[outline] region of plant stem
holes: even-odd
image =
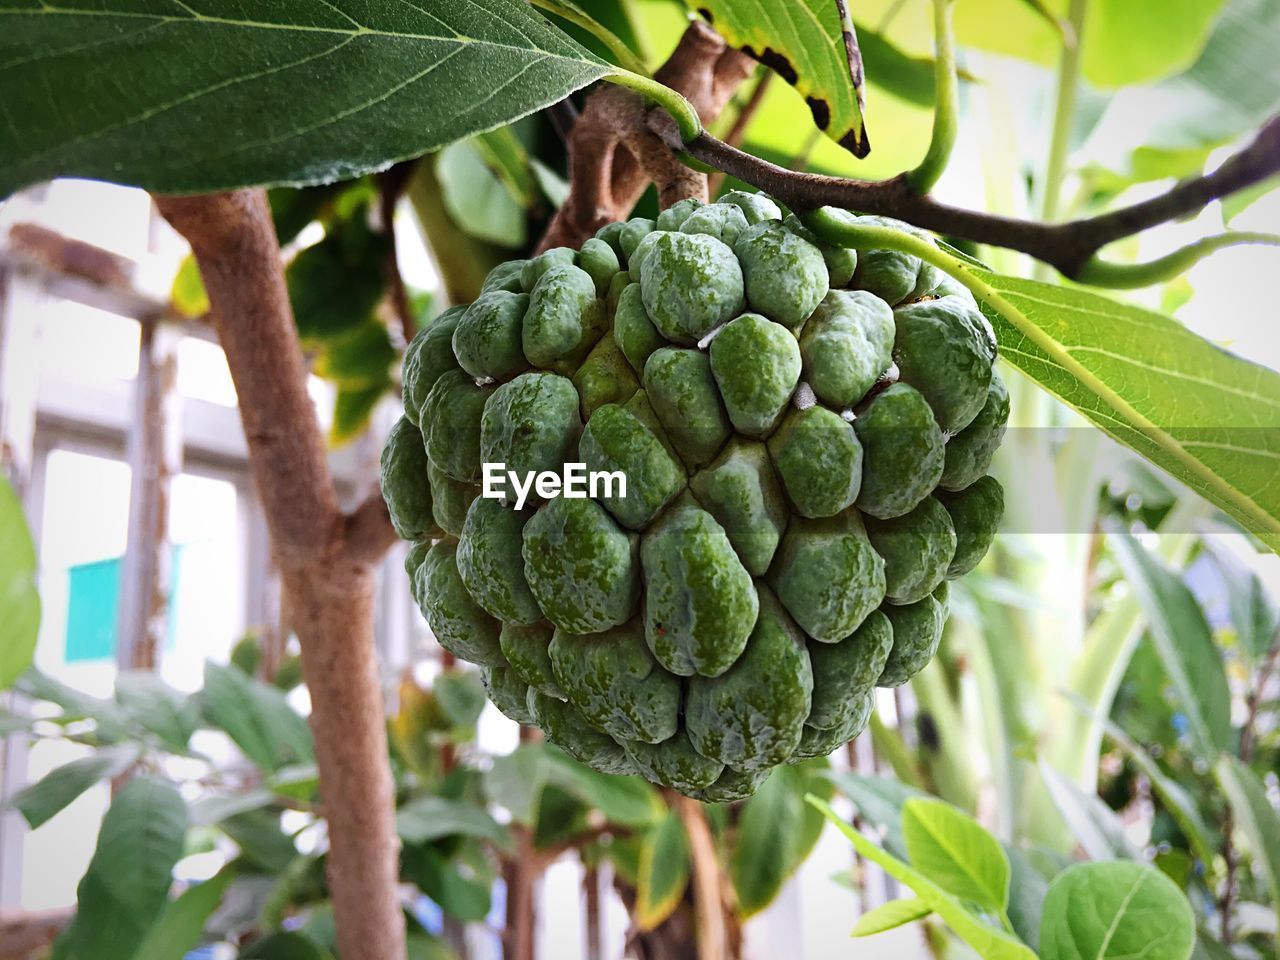
[[[1059,64],[1057,83],[1057,92],[1049,153],[1040,198],[1040,216],[1043,221],[1052,222],[1058,219],[1061,191],[1065,177],[1076,110],[1079,79],[1080,41],[1088,0],[1070,0],[1068,21],[1077,39],[1074,44],[1064,44]]]
[[[1107,261],[1095,256],[1081,266],[1074,279],[1080,282],[1115,289],[1139,288],[1171,280],[1182,274],[1196,263],[1220,249],[1241,244],[1280,245],[1280,235],[1245,231],[1231,231],[1200,239],[1184,246],[1165,256],[1144,263],[1118,263]]]
[[[682,141],[686,143],[696,138],[703,130],[700,118],[693,105],[682,95],[670,87],[653,79],[628,71],[620,71],[605,77],[608,81],[635,91],[650,101],[664,108],[675,121]]]
[[[923,195],[931,191],[945,171],[956,140],[958,129],[958,87],[951,8],[953,0],[933,0],[936,51],[935,68],[936,100],[933,129],[930,145],[921,164],[907,174],[907,183],[914,194]]]
[[[650,74],[645,64],[620,38],[576,4],[562,0],[529,0],[531,5],[547,11],[586,30],[603,43],[617,59],[620,66],[629,71],[647,78]]]

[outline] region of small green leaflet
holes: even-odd
[[[885,932],[926,917],[933,911],[921,898],[907,898],[888,902],[860,916],[853,929],[852,936],[863,937]]]
[[[834,1],[825,0],[686,0],[687,6],[707,20],[730,43],[775,71],[803,95],[819,129],[859,158],[870,151],[863,115],[862,92],[863,77],[860,53],[851,68],[845,37]],[[857,54],[857,40],[852,38],[853,50]]]
[[[523,117],[612,72],[610,67],[517,0],[406,0],[391,4],[358,0],[250,0],[232,5],[213,0],[104,0],[93,4],[12,0],[0,8],[0,73],[5,92],[0,107],[0,198],[27,184],[60,175],[99,178],[169,193],[211,191],[254,184],[321,183],[358,176]]]
[[[902,814],[903,833],[911,865],[943,889],[992,913],[1001,914],[1008,907],[1010,870],[1008,859],[998,841],[972,818],[944,801],[913,797],[904,804]]]

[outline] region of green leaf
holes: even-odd
[[[453,144],[443,149],[434,160],[446,211],[458,228],[475,238],[506,248],[517,249],[526,245],[528,239],[526,209],[487,163],[487,157],[473,140]]]
[[[187,824],[186,807],[175,786],[154,778],[142,777],[130,781],[114,798],[101,824],[94,854],[77,890],[77,912],[63,938],[68,960],[130,960],[166,904],[174,865],[182,855]]]
[[[340,387],[336,396],[332,424],[328,438],[331,445],[337,447],[349,442],[364,432],[378,403],[394,386],[389,378],[383,382],[352,388]]]
[[[515,821],[530,826],[536,818],[539,800],[549,772],[543,744],[523,744],[509,755],[494,757],[491,768],[484,776],[484,790],[490,801],[508,810]]]
[[[389,380],[389,371],[399,358],[399,353],[392,343],[385,323],[374,316],[366,321],[325,343],[323,351],[317,358],[313,370],[316,375],[335,383],[342,389],[360,390],[372,387],[383,387]]]
[[[286,269],[286,281],[299,337],[309,346],[319,346],[349,334],[371,320],[385,292],[386,278],[385,266],[389,248],[389,237],[372,231],[362,215],[333,224],[324,239],[302,250]]]
[[[904,804],[902,814],[903,832],[910,864],[943,889],[994,914],[1002,914],[1008,905],[1010,873],[1009,861],[998,841],[972,818],[944,801],[924,798],[911,798]]]
[[[432,684],[432,691],[448,721],[454,728],[474,728],[488,700],[478,670],[456,670],[441,674]]]
[[[1166,568],[1127,532],[1113,529],[1108,536],[1109,545],[1139,603],[1166,672],[1173,686],[1178,708],[1187,718],[1189,735],[1198,754],[1208,762],[1226,747],[1231,737],[1230,693],[1221,656],[1214,642],[1204,615],[1194,596],[1182,580]]]
[[[40,601],[36,586],[36,560],[34,547],[21,504],[9,483],[0,476],[0,626],[0,689],[7,689],[32,665],[40,617]]]
[[[1245,659],[1256,662],[1267,654],[1280,628],[1280,609],[1255,572],[1247,567],[1222,546],[1217,537],[1206,537],[1204,544],[1226,586],[1229,619]]]
[[[817,126],[830,138],[857,156],[865,156],[869,149],[861,106],[860,75],[852,76],[836,6],[829,0],[791,0],[782,4],[773,0],[687,0],[687,6],[707,19],[731,46],[741,48],[786,79],[804,98]]]
[[[84,693],[40,672],[36,667],[30,667],[18,680],[14,688],[33,699],[49,702],[61,708],[63,712],[62,716],[50,718],[55,722],[63,724],[90,719],[95,724],[95,737],[104,742],[114,742],[132,738],[126,717],[121,707],[113,701],[100,699]]]
[[[410,933],[406,940],[406,954],[407,960],[458,960],[457,954],[440,938],[424,933]]]
[[[917,897],[890,901],[863,914],[858,919],[851,934],[855,937],[864,937],[892,930],[930,915],[933,911],[923,900]]]
[[[470,802],[429,795],[413,800],[401,807],[396,816],[397,834],[407,843],[420,844],[451,836],[470,836],[488,840],[501,849],[510,849],[511,839],[507,831],[480,807]]]
[[[429,5],[356,3],[352,0],[265,0],[249,5],[163,4],[139,0],[104,0],[88,8],[54,7],[37,0],[14,0],[0,10],[0,57],[6,62],[5,101],[9,121],[0,134],[0,197],[32,182],[63,175],[107,179],[168,193],[216,191],[252,184],[317,183],[353,177],[523,117],[608,74],[609,67],[515,0],[437,0]]]
[[[1088,857],[1095,860],[1107,860],[1117,858],[1138,859],[1141,854],[1125,834],[1123,825],[1113,811],[1097,796],[1084,793],[1077,785],[1041,760],[1039,770],[1050,797],[1073,836]]]
[[[274,773],[289,764],[314,761],[314,750],[310,730],[305,720],[288,703],[282,692],[245,675],[238,668],[207,662],[202,703],[204,717],[213,725],[224,731],[259,768]]]
[[[671,808],[664,818],[645,832],[641,841],[636,889],[636,902],[632,911],[634,923],[640,931],[654,930],[669,917],[681,901],[688,883],[690,868],[686,833],[679,814]]]
[[[240,960],[334,960],[333,954],[304,934],[290,931],[274,933],[256,940],[239,953]]]
[[[808,797],[809,802],[822,811],[827,820],[837,827],[863,856],[879,865],[891,876],[909,888],[984,960],[1036,960],[1035,955],[1028,947],[1010,934],[989,925],[967,910],[960,901],[913,868],[873,843],[844,821],[829,805],[815,797]]]
[[[666,807],[656,789],[640,777],[618,776],[599,773],[571,759],[561,750],[553,747],[546,750],[546,758],[548,770],[547,781],[558,786],[599,810],[609,822],[623,826],[644,827],[653,824],[665,815]]]
[[[210,879],[192,886],[175,900],[169,902],[131,960],[183,960],[200,942],[205,922],[217,907],[236,872],[230,869],[224,869]]]
[[[806,801],[806,796],[812,795],[829,802],[835,792],[835,786],[828,776],[830,765],[826,758],[818,758],[789,766],[797,772],[796,801],[800,806],[800,820],[788,873],[794,873],[810,855],[819,841],[826,822],[820,811]]]
[[[170,687],[153,673],[141,671],[119,673],[116,683],[115,697],[130,722],[155,735],[166,746],[178,752],[185,751],[199,723],[199,705],[195,699]]]
[[[488,915],[491,903],[489,885],[478,878],[465,875],[433,846],[406,846],[402,852],[402,868],[407,878],[413,881],[426,896],[437,903],[444,912],[464,922],[479,922]]]
[[[905,804],[910,798],[927,796],[922,792],[890,777],[868,776],[850,772],[829,775],[837,789],[854,803],[861,817],[880,832],[886,850],[901,859],[908,856],[902,829],[902,811]]]
[[[239,847],[243,858],[258,869],[269,874],[279,874],[286,870],[297,856],[297,850],[292,838],[284,833],[281,827],[280,811],[276,809],[256,808],[232,814],[220,820],[217,826]]]
[[[125,744],[97,750],[91,754],[55,768],[38,781],[24,788],[11,798],[10,805],[21,813],[31,829],[36,829],[51,819],[99,781],[116,777],[134,765],[141,755],[141,749],[135,745]]]
[[[801,843],[805,808],[804,781],[795,767],[781,766],[775,768],[753,796],[743,804],[737,835],[730,854],[728,868],[742,915],[748,918],[764,909],[775,899],[795,865],[797,851]]]
[[[1040,942],[1042,960],[1124,960],[1142,956],[1143,960],[1188,960],[1195,942],[1194,918],[1189,904],[1178,886],[1153,866],[1129,861],[1076,864],[1059,874],[1052,882],[1045,901]]]
[[[1006,277],[974,269],[972,273],[1004,297],[1025,319],[1027,327],[985,304],[983,308],[995,326],[1003,357],[1113,437],[1182,481],[1275,548],[1280,546],[1280,484],[1273,483],[1276,459],[1280,459],[1280,432],[1272,428],[1280,411],[1280,373],[1238,358],[1192,333],[1172,319],[1077,288]]]
[[[1238,828],[1246,839],[1256,872],[1264,878],[1274,908],[1280,917],[1280,814],[1270,802],[1265,785],[1254,771],[1236,757],[1224,753],[1213,769],[1217,780],[1228,800]]]

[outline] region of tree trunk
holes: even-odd
[[[252,475],[263,506],[287,606],[301,645],[304,675],[313,701],[311,715],[324,809],[329,828],[328,880],[335,913],[339,951],[344,960],[405,960],[405,927],[398,894],[398,845],[382,696],[376,668],[373,628],[374,566],[395,538],[380,497],[373,497],[349,516],[339,511],[327,465],[324,441],[306,386],[307,370],[295,330],[276,238],[264,191],[244,190],[226,194],[157,199],[162,213],[190,242],[210,299],[213,316],[238,395]]]

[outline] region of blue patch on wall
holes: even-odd
[[[119,557],[70,567],[68,571],[69,589],[65,644],[65,663],[113,659],[116,653],[121,577],[123,558]],[[165,649],[172,649],[175,639],[175,616],[181,561],[181,545],[172,550],[169,609]]]

